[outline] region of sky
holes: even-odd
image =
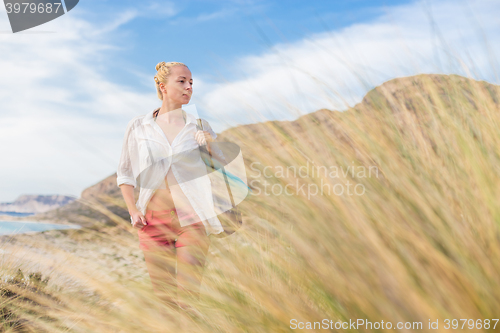
[[[160,62],[178,61],[186,64],[191,70],[194,82],[191,102],[217,133],[234,126],[273,120],[292,120],[321,108],[342,111],[360,102],[368,91],[390,79],[426,73],[457,74],[499,85],[500,25],[500,0],[441,0],[407,1],[400,0],[300,1],[223,0],[183,1],[82,0],[70,12],[50,22],[19,33],[12,34],[5,7],[0,3],[0,153],[3,157],[0,163],[0,202],[12,202],[22,194],[63,195],[80,196],[82,191],[116,172],[126,125],[134,117],[148,112],[161,105],[154,86],[155,65]]]

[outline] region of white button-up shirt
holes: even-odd
[[[117,171],[117,185],[128,184],[137,187],[137,179],[140,183],[140,194],[135,206],[145,216],[148,203],[158,188],[165,188],[165,178],[170,167],[178,184],[169,187],[175,204],[176,198],[174,187],[179,186],[194,211],[205,225],[207,235],[223,232],[222,225],[215,212],[210,179],[207,174],[206,166],[201,157],[198,143],[194,137],[197,130],[195,116],[186,112],[186,123],[184,127],[170,144],[161,127],[153,120],[154,110],[144,115],[137,116],[128,123],[123,142],[122,151]],[[208,131],[214,140],[217,136],[206,120],[202,119],[203,129]],[[198,222],[200,220],[184,219],[179,215],[179,225],[183,226]],[[215,154],[223,157],[220,151]]]

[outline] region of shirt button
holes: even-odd
[[[171,211],[171,215],[174,215],[176,213],[173,211]]]

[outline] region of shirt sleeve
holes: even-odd
[[[203,129],[209,132],[213,139],[214,141],[217,137],[217,135],[213,130],[207,120],[202,119],[202,121]]]
[[[137,186],[133,170],[132,159],[136,157],[133,153],[136,146],[135,139],[133,135],[133,127],[134,121],[132,120],[128,125],[126,129],[125,134],[123,141],[121,156],[119,162],[117,170],[117,183],[118,187],[123,184],[131,185],[135,188]]]
[[[220,145],[215,144],[211,146],[215,157],[218,157],[219,161],[223,162],[225,165],[227,162],[221,149],[220,150]],[[202,119],[202,123],[204,130],[208,131],[212,137],[214,141],[216,140],[217,136],[217,135],[213,130],[207,120]]]

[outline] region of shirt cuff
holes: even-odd
[[[121,176],[122,177],[117,177],[117,185],[118,187],[123,184],[132,185],[135,189],[136,187],[136,181],[132,178],[131,177]]]

